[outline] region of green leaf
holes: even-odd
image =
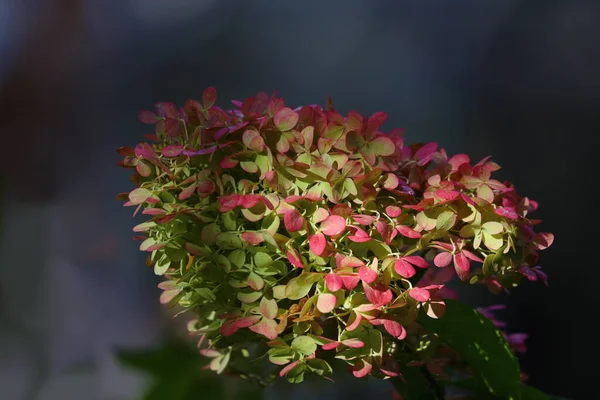
[[[237,249],[242,247],[242,245],[238,234],[230,232],[224,232],[218,234],[216,238],[216,245],[223,249],[232,250]]]
[[[316,359],[309,360],[307,363],[308,368],[314,373],[320,376],[324,375],[328,375],[332,373],[333,371],[331,367],[326,361],[321,359],[315,358]]]
[[[273,212],[265,217],[262,221],[261,224],[261,229],[266,230],[273,235],[278,231],[280,224],[280,220],[279,216],[275,213]]]
[[[292,349],[304,355],[304,356],[308,356],[314,353],[317,349],[317,345],[315,341],[311,337],[307,336],[298,336],[292,341],[291,346]]]
[[[157,275],[163,275],[168,269],[170,267],[171,261],[166,255],[163,255],[156,263],[154,266],[154,273]]]
[[[406,356],[402,359],[398,360],[398,362],[402,372],[403,380],[398,378],[391,379],[391,382],[395,389],[406,399],[425,400],[437,400],[438,398],[435,392],[436,389],[431,381],[427,379],[427,372],[420,367],[410,366],[404,366],[411,360]]]
[[[453,211],[447,210],[448,211],[443,211],[438,217],[436,223],[436,229],[439,230],[445,231],[449,230],[453,227],[456,222],[456,215]]]
[[[235,250],[229,254],[228,258],[230,262],[234,264],[236,267],[241,268],[245,264],[246,258],[246,252],[241,249],[237,249],[239,250]]]
[[[268,299],[265,297],[263,297],[260,302],[259,309],[262,315],[266,318],[271,320],[275,318],[277,318],[276,317],[278,313],[278,306],[276,301],[272,299]]]
[[[223,225],[227,231],[235,231],[237,228],[237,224],[235,216],[233,212],[227,212],[222,215]]]
[[[119,351],[117,356],[120,363],[127,367],[145,372],[151,379],[142,396],[136,397],[145,400],[194,400],[198,398],[198,393],[202,393],[202,398],[206,400],[221,400],[225,398],[224,382],[221,377],[217,377],[211,372],[206,372],[201,370],[202,365],[206,362],[200,355],[194,346],[188,346],[188,343],[170,340],[160,348],[152,349]]]
[[[447,310],[445,316],[439,319],[432,319],[420,312],[418,320],[426,329],[439,335],[440,339],[458,353],[459,357],[469,365],[479,380],[483,383],[490,393],[505,398],[519,399],[521,382],[519,365],[516,358],[502,334],[491,322],[472,307],[454,300],[446,300]]]
[[[261,290],[264,286],[264,281],[260,276],[253,272],[251,272],[248,277],[247,280],[248,285],[254,289],[255,290]]]
[[[129,200],[134,204],[138,205],[144,203],[148,198],[152,196],[152,191],[151,193],[148,189],[142,188],[135,188],[129,195]]]
[[[486,256],[486,257],[483,264],[482,270],[485,276],[490,276],[497,272],[496,271],[495,264],[493,260],[495,255],[494,254],[490,254]]]
[[[221,254],[220,254],[215,257],[215,263],[226,273],[230,271],[231,267],[231,266],[230,262],[228,258]]]
[[[252,292],[246,293],[242,292],[238,292],[237,296],[238,300],[239,300],[244,303],[253,303],[257,301],[262,295],[262,292]]]
[[[272,258],[268,254],[263,252],[259,252],[254,255],[254,263],[257,268],[264,268],[269,266],[274,263],[273,262]]]
[[[287,380],[291,383],[299,383],[303,382],[304,378],[304,373],[307,367],[305,363],[299,363],[296,367],[289,371],[285,376]]]
[[[298,300],[307,295],[311,288],[314,283],[322,278],[322,274],[304,272],[299,276],[292,279],[286,284],[285,294],[288,299],[294,300]]]
[[[521,398],[524,400],[549,400],[552,398],[551,397],[533,387],[525,385],[521,385]]]

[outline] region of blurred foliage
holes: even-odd
[[[207,365],[206,358],[202,357],[194,346],[180,339],[169,338],[158,347],[149,349],[131,350],[118,350],[118,358],[122,365],[148,375],[150,383],[140,398],[144,400],[229,400],[237,399],[258,400],[262,399],[262,388],[251,384],[241,379],[219,375],[203,369]]]

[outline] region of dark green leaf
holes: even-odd
[[[431,319],[421,312],[418,320],[426,329],[439,335],[442,340],[459,354],[459,357],[469,365],[479,380],[483,383],[490,393],[507,398],[520,399],[520,389],[521,383],[519,366],[516,358],[502,334],[492,323],[475,309],[458,301],[446,300],[447,310],[445,316],[439,319]]]

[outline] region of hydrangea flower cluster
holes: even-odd
[[[420,312],[437,319],[445,314],[445,284],[455,275],[466,283],[487,285],[492,292],[511,289],[522,279],[547,281],[538,264],[538,252],[552,245],[553,235],[533,231],[538,221],[528,217],[538,203],[518,195],[512,184],[491,178],[500,167],[488,158],[473,164],[466,154],[450,156],[435,143],[405,145],[400,128],[385,134],[380,130],[387,117],[382,111],[368,117],[351,110],[345,117],[334,109],[330,100],[324,109],[317,105],[289,109],[281,98],[260,93],[225,110],[215,105],[216,91],[208,87],[200,101],[189,100],[181,109],[170,103],[157,103],[155,112],[143,111],[138,119],[155,127],[154,133],[147,135],[149,142],[118,150],[124,158],[121,165],[134,171],[132,179],[137,188],[119,196],[151,218],[133,228],[142,242],[139,249],[148,253],[147,264],[163,277],[161,302],[194,314],[188,330],[199,335],[201,352],[212,359],[208,367],[217,372],[231,371],[266,382],[277,373],[292,382],[301,382],[308,371],[324,376],[332,371],[328,360],[334,357],[348,363],[355,377],[374,375],[385,378],[398,376],[401,369],[394,354],[423,334],[416,320]],[[256,367],[259,361],[267,360],[274,368]]]

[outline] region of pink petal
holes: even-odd
[[[452,261],[453,257],[451,253],[447,252],[442,252],[437,255],[436,255],[434,259],[434,263],[437,267],[442,268],[448,266]]]
[[[430,292],[427,290],[420,288],[416,287],[409,290],[409,295],[414,299],[421,302],[424,302],[430,299]]]
[[[454,262],[456,267],[461,269],[463,271],[469,271],[470,267],[470,265],[469,261],[465,255],[461,252],[454,255]]]
[[[462,253],[469,259],[476,262],[483,263],[484,261],[480,258],[471,252],[467,250],[462,250]]]
[[[286,254],[288,259],[292,265],[298,268],[303,268],[305,267],[303,263],[302,262],[300,254],[297,249],[289,249]]]
[[[272,340],[276,338],[278,334],[276,329],[278,325],[276,321],[267,319],[263,319],[260,323],[249,327],[250,330],[258,334],[265,336],[267,339]]]
[[[368,215],[365,215],[355,214],[351,216],[353,220],[359,224],[363,225],[368,226],[372,225],[375,221],[376,217]]]
[[[402,259],[397,259],[399,260],[396,260],[394,265],[394,269],[398,274],[404,278],[408,279],[415,275],[416,271],[412,265]]]
[[[297,123],[299,118],[298,114],[291,109],[286,107],[287,108],[283,108],[276,113],[273,118],[273,122],[280,131],[288,131],[294,128]]]
[[[246,209],[252,208],[253,207],[260,201],[262,196],[258,195],[242,195],[244,196],[240,196],[240,198],[239,205]]]
[[[401,208],[397,206],[387,206],[385,210],[386,210],[386,214],[392,218],[395,218],[401,215]]]
[[[354,267],[359,267],[365,265],[364,262],[359,259],[355,257],[349,256],[345,257],[341,256],[344,258],[341,261],[340,266],[341,268]]]
[[[217,149],[217,145],[213,145],[208,147],[197,150],[192,150],[184,149],[182,152],[185,156],[190,157],[201,155],[211,154],[215,152]]]
[[[343,282],[341,278],[337,275],[333,273],[330,273],[325,276],[325,280],[327,287],[331,292],[335,292],[341,289],[343,285]]]
[[[435,191],[435,196],[440,199],[447,202],[447,201],[451,201],[459,197],[460,193],[456,191],[452,191],[443,189],[439,189]]]
[[[363,318],[361,314],[359,313],[354,312],[353,314],[352,312],[348,320],[348,322],[346,328],[347,331],[352,331],[356,329],[360,324]]]
[[[329,216],[329,212],[326,209],[322,208],[318,208],[313,215],[312,218],[315,224],[323,221],[324,220]]]
[[[340,342],[344,345],[351,348],[363,348],[365,344],[361,340],[355,339],[347,339]]]
[[[344,218],[340,216],[336,215],[332,215],[328,217],[321,223],[320,228],[323,233],[329,236],[335,236],[341,234],[345,230],[346,226],[346,222]]]
[[[252,245],[257,245],[265,241],[263,235],[258,232],[252,232],[248,231],[241,234],[241,238],[248,243]]]
[[[279,376],[282,377],[287,374],[287,373],[293,369],[298,365],[299,361],[296,361],[291,363],[285,367],[280,371]]]
[[[383,112],[375,112],[374,114],[369,117],[367,124],[367,131],[371,133],[373,133],[377,131],[380,127],[387,119],[387,113]]]
[[[359,269],[358,274],[361,280],[369,284],[373,282],[377,279],[377,273],[370,268],[366,266],[361,266]]]
[[[142,111],[138,114],[138,118],[142,123],[147,124],[154,124],[160,120],[160,118],[154,113],[150,111]]]
[[[357,275],[340,275],[343,285],[347,290],[353,290],[358,284],[360,280],[359,276]]]
[[[429,158],[436,152],[438,146],[437,143],[432,142],[427,144],[426,144],[420,148],[415,153],[413,158],[417,160],[421,160]]]
[[[178,112],[177,108],[173,103],[169,102],[160,102],[155,104],[155,107],[158,114],[163,117],[176,118],[178,117]]]
[[[212,107],[216,101],[216,95],[217,97],[216,89],[213,87],[208,87],[203,93],[202,97],[204,109],[208,109]]]
[[[366,376],[371,372],[372,368],[372,364],[369,363],[361,359],[353,366],[353,375],[358,378],[361,378]]]
[[[402,257],[403,260],[408,262],[415,266],[419,267],[420,268],[426,268],[430,267],[426,260],[422,257],[418,256],[404,256],[406,257]]]
[[[352,226],[348,228],[352,230],[354,230],[353,234],[348,236],[348,237],[351,241],[360,243],[369,241],[372,239],[371,238],[367,232],[360,228],[353,226]]]
[[[534,235],[533,240],[537,249],[539,250],[543,250],[551,246],[554,240],[554,235],[551,233],[538,233]]]
[[[334,342],[336,341],[328,343],[327,343],[321,346],[322,349],[326,351],[328,350],[332,350],[337,348],[342,344],[339,342]]]
[[[392,190],[399,186],[399,180],[397,176],[392,173],[388,173],[390,174],[387,174],[383,183],[383,187],[388,190]]]
[[[436,319],[440,318],[445,314],[446,310],[446,306],[443,300],[433,300],[431,301],[426,303],[425,306],[426,314],[431,318]]]
[[[219,199],[220,208],[219,209],[220,212],[227,212],[234,209],[234,208],[238,206],[241,200],[241,196],[237,194],[231,194],[233,195],[221,196]]]
[[[507,208],[501,208],[496,208],[494,211],[496,214],[511,220],[516,220],[520,217],[519,216],[515,211]]]
[[[421,238],[422,235],[409,227],[404,225],[398,225],[397,227],[396,225],[396,230],[402,235],[409,238],[416,239]]]
[[[179,289],[176,289],[172,290],[167,290],[162,293],[161,294],[159,300],[160,304],[167,304],[181,292],[181,290]]]
[[[294,208],[294,209],[286,211],[284,215],[284,224],[288,232],[295,232],[300,230],[303,228],[305,220],[298,210]]]
[[[407,333],[405,329],[399,322],[389,319],[384,319],[383,322],[384,327],[388,333],[392,336],[397,338],[397,339],[401,340],[405,338]]]
[[[167,146],[162,149],[161,152],[163,156],[171,158],[172,157],[176,157],[180,155],[184,149],[184,146],[178,145],[170,145],[172,146]]]
[[[471,198],[466,195],[462,193],[461,194],[461,198],[466,202],[471,205],[475,206],[476,204]]]
[[[326,240],[325,236],[321,233],[319,232],[312,236],[309,240],[309,245],[310,249],[315,255],[320,256],[325,251],[326,245]]]
[[[162,215],[166,214],[166,211],[162,209],[158,208],[148,208],[144,210],[143,209],[142,214],[149,215]]]
[[[227,154],[220,162],[220,167],[224,169],[228,169],[233,168],[238,165],[239,161],[231,156]],[[274,171],[270,171],[268,172],[272,172]]]
[[[325,314],[331,312],[335,307],[337,300],[336,295],[329,293],[323,293],[318,296],[317,304],[317,308],[320,312]]]
[[[221,333],[225,336],[231,336],[241,328],[249,327],[253,325],[261,319],[261,316],[256,315],[250,316],[234,320],[227,321],[222,325],[220,329]]]
[[[374,286],[372,286],[367,283],[363,281],[362,287],[363,285],[364,292],[367,298],[373,305],[380,306],[388,304],[393,298],[393,294],[391,290],[387,287],[381,284]]]

